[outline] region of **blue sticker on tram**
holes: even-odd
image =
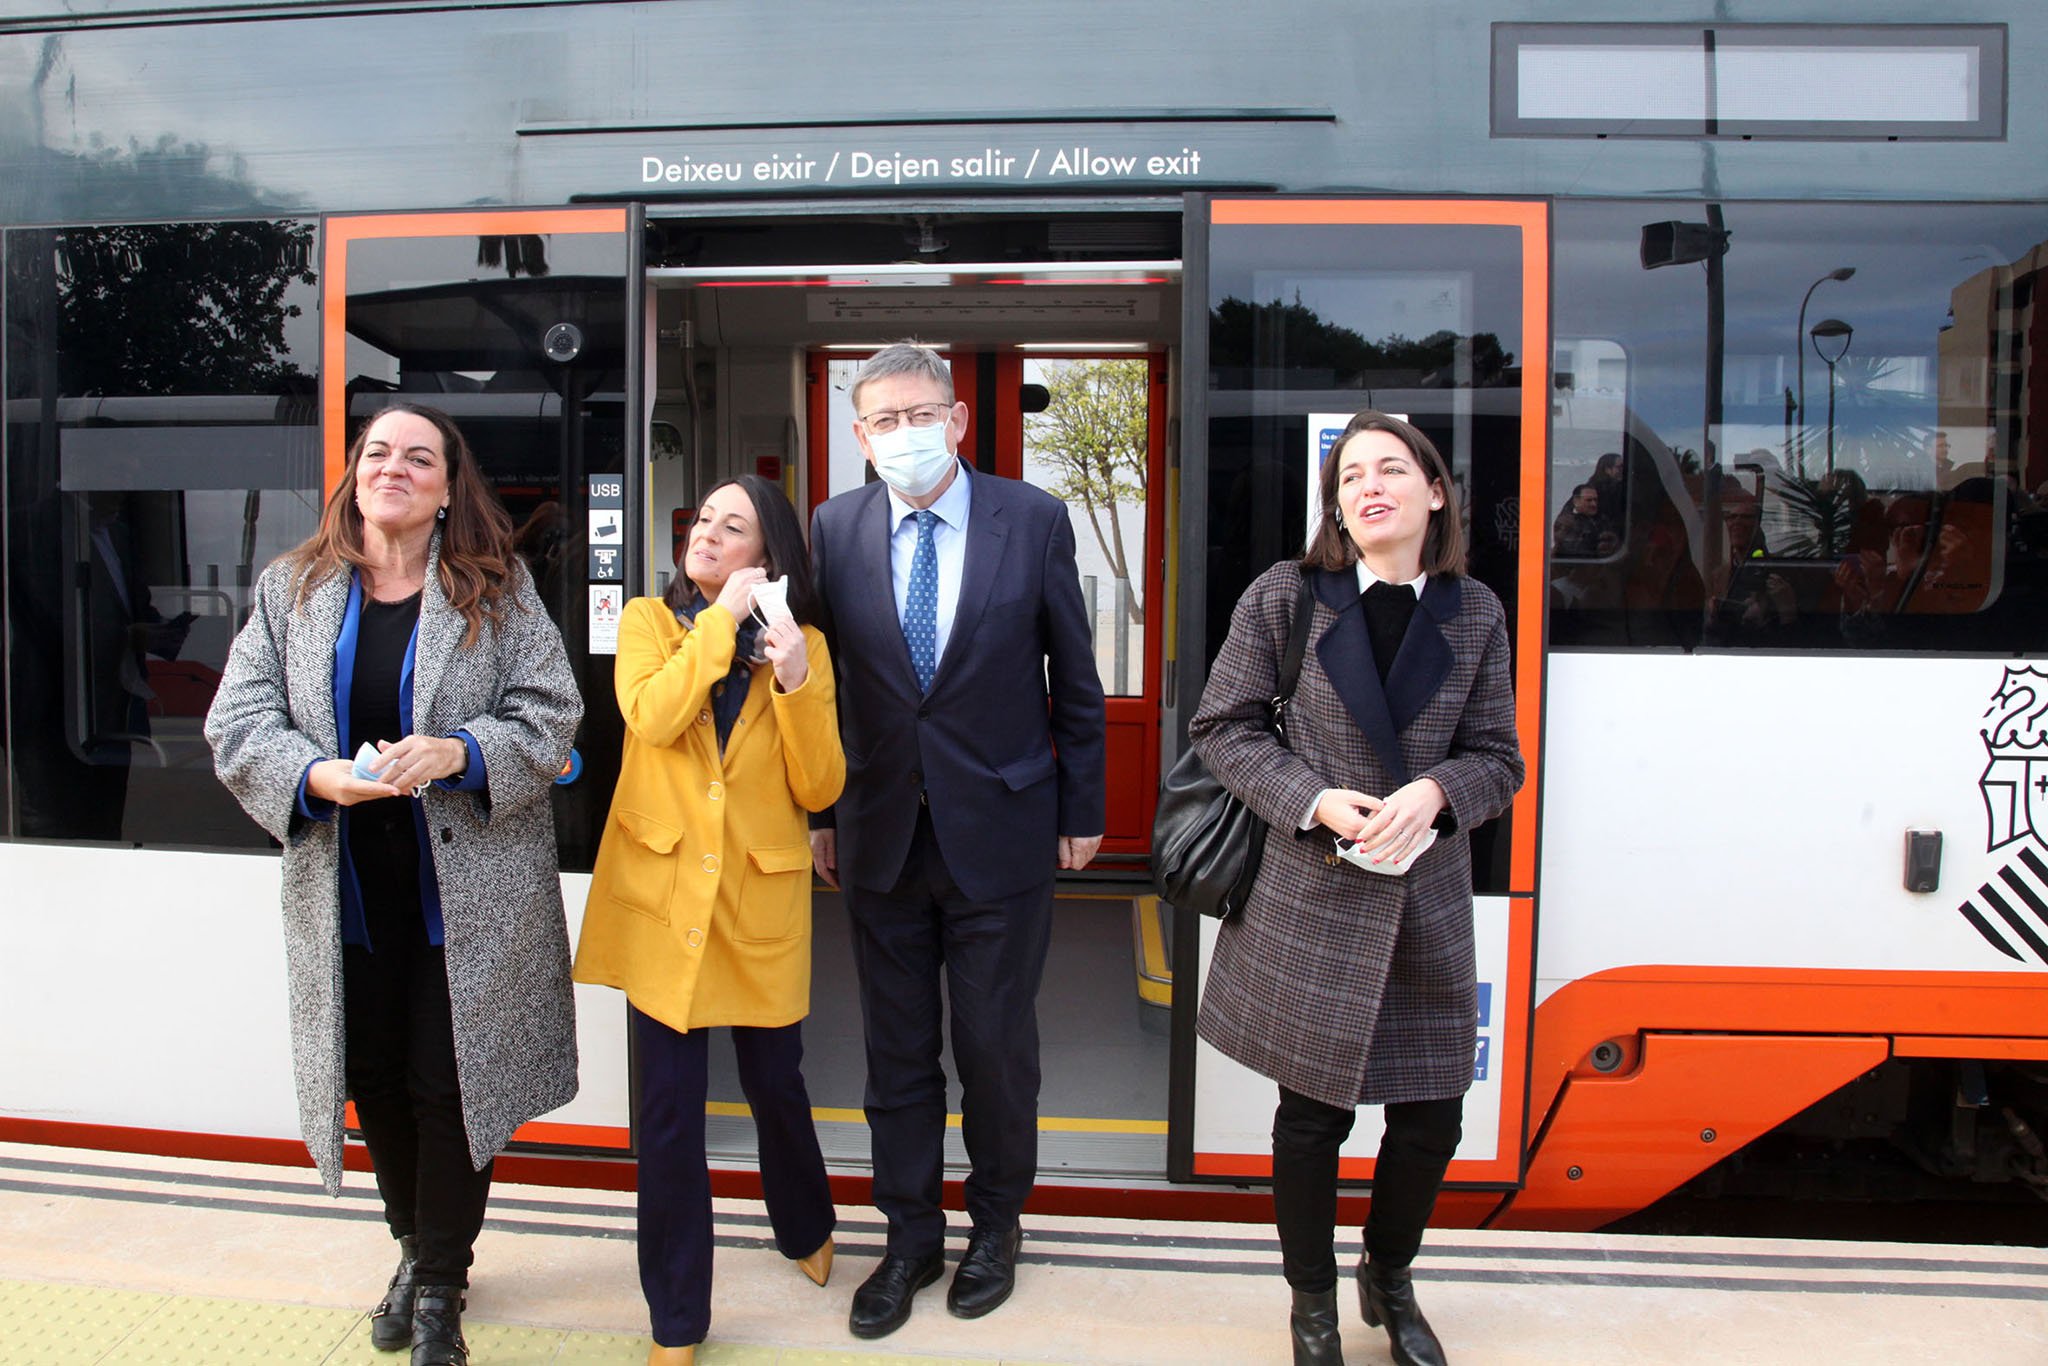
[[[1490,1025],[1491,982],[1479,981],[1477,987],[1478,1025],[1483,1028]]]
[[[583,770],[583,760],[579,750],[572,748],[568,759],[561,772],[553,782],[557,785],[568,785],[574,783],[580,776]]]
[[[1474,1073],[1474,1081],[1485,1081],[1488,1077],[1490,1036],[1480,1035],[1477,1039]]]

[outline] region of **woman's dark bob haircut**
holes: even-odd
[[[704,500],[724,487],[738,485],[752,502],[763,540],[768,576],[788,579],[788,606],[799,625],[816,625],[818,618],[818,606],[804,534],[796,513],[779,484],[752,474],[723,481],[706,492]],[[688,612],[698,590],[686,574],[678,571],[672,579],[663,598],[673,611]]]
[[[1339,470],[1345,446],[1357,433],[1376,430],[1391,433],[1412,451],[1426,476],[1442,493],[1442,506],[1431,513],[1422,551],[1422,569],[1428,576],[1466,574],[1466,549],[1457,489],[1445,461],[1427,436],[1404,420],[1370,409],[1357,412],[1334,443],[1322,467],[1319,482],[1319,518],[1303,558],[1304,566],[1335,571],[1354,565],[1359,557],[1356,546],[1342,525],[1336,493]]]

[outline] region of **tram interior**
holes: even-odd
[[[1151,729],[1150,765],[1133,789],[1156,789],[1158,709],[1163,667],[1145,569],[1170,551],[1148,540],[1147,500],[1160,495],[1165,442],[1146,450],[1141,432],[1172,409],[1181,318],[1178,214],[1020,217],[892,215],[867,219],[731,221],[651,220],[648,235],[652,384],[648,441],[649,571],[665,586],[700,492],[733,475],[757,472],[780,482],[801,511],[865,481],[847,388],[865,355],[886,342],[914,337],[947,353],[971,415],[964,450],[978,466],[1068,493],[1085,594],[1096,607],[1098,658],[1112,715]],[[1171,935],[1133,857],[1118,858],[1112,852],[1083,878],[1062,881],[1039,1015],[1044,1068],[1040,1168],[1075,1176],[1163,1177],[1166,1154]],[[838,894],[821,888],[816,898],[812,1013],[805,1028],[806,1072],[828,1162],[863,1165],[868,1158],[861,1023],[845,912]],[[1126,446],[1113,454],[1111,507],[1090,509],[1074,493],[1089,472],[1060,434],[1061,401],[1121,407]],[[714,1048],[708,1142],[716,1158],[749,1160],[755,1142],[729,1049]],[[949,1130],[949,1163],[965,1167],[957,1124]],[[1149,825],[1149,809],[1122,812],[1123,826]],[[1137,448],[1130,448],[1131,401],[1139,403]]]

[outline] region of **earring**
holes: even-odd
[[[437,510],[436,517],[437,521],[445,521],[448,509],[444,506]]]

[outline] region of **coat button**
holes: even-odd
[[[914,769],[910,771],[909,778],[910,782],[915,785],[922,786],[924,781],[924,776],[920,770]]]
[[[701,710],[697,719],[697,723],[701,725],[710,723],[712,717],[710,711],[708,710]]]
[[[721,800],[723,795],[723,783],[718,781],[713,781],[709,786],[707,793],[709,800],[716,801]]]
[[[441,838],[443,843],[452,843],[454,836],[452,828],[444,827],[441,831]]]
[[[919,719],[927,719],[930,715],[930,708],[929,704],[921,704],[916,714]]]
[[[709,873],[717,873],[719,866],[719,860],[716,855],[708,854],[703,857],[702,863],[704,870]]]
[[[686,943],[693,948],[701,946],[703,939],[703,934],[701,930],[693,927],[688,932],[686,936]]]
[[[1335,867],[1339,865],[1341,861],[1337,855],[1333,854],[1325,854],[1325,861],[1328,866]]]

